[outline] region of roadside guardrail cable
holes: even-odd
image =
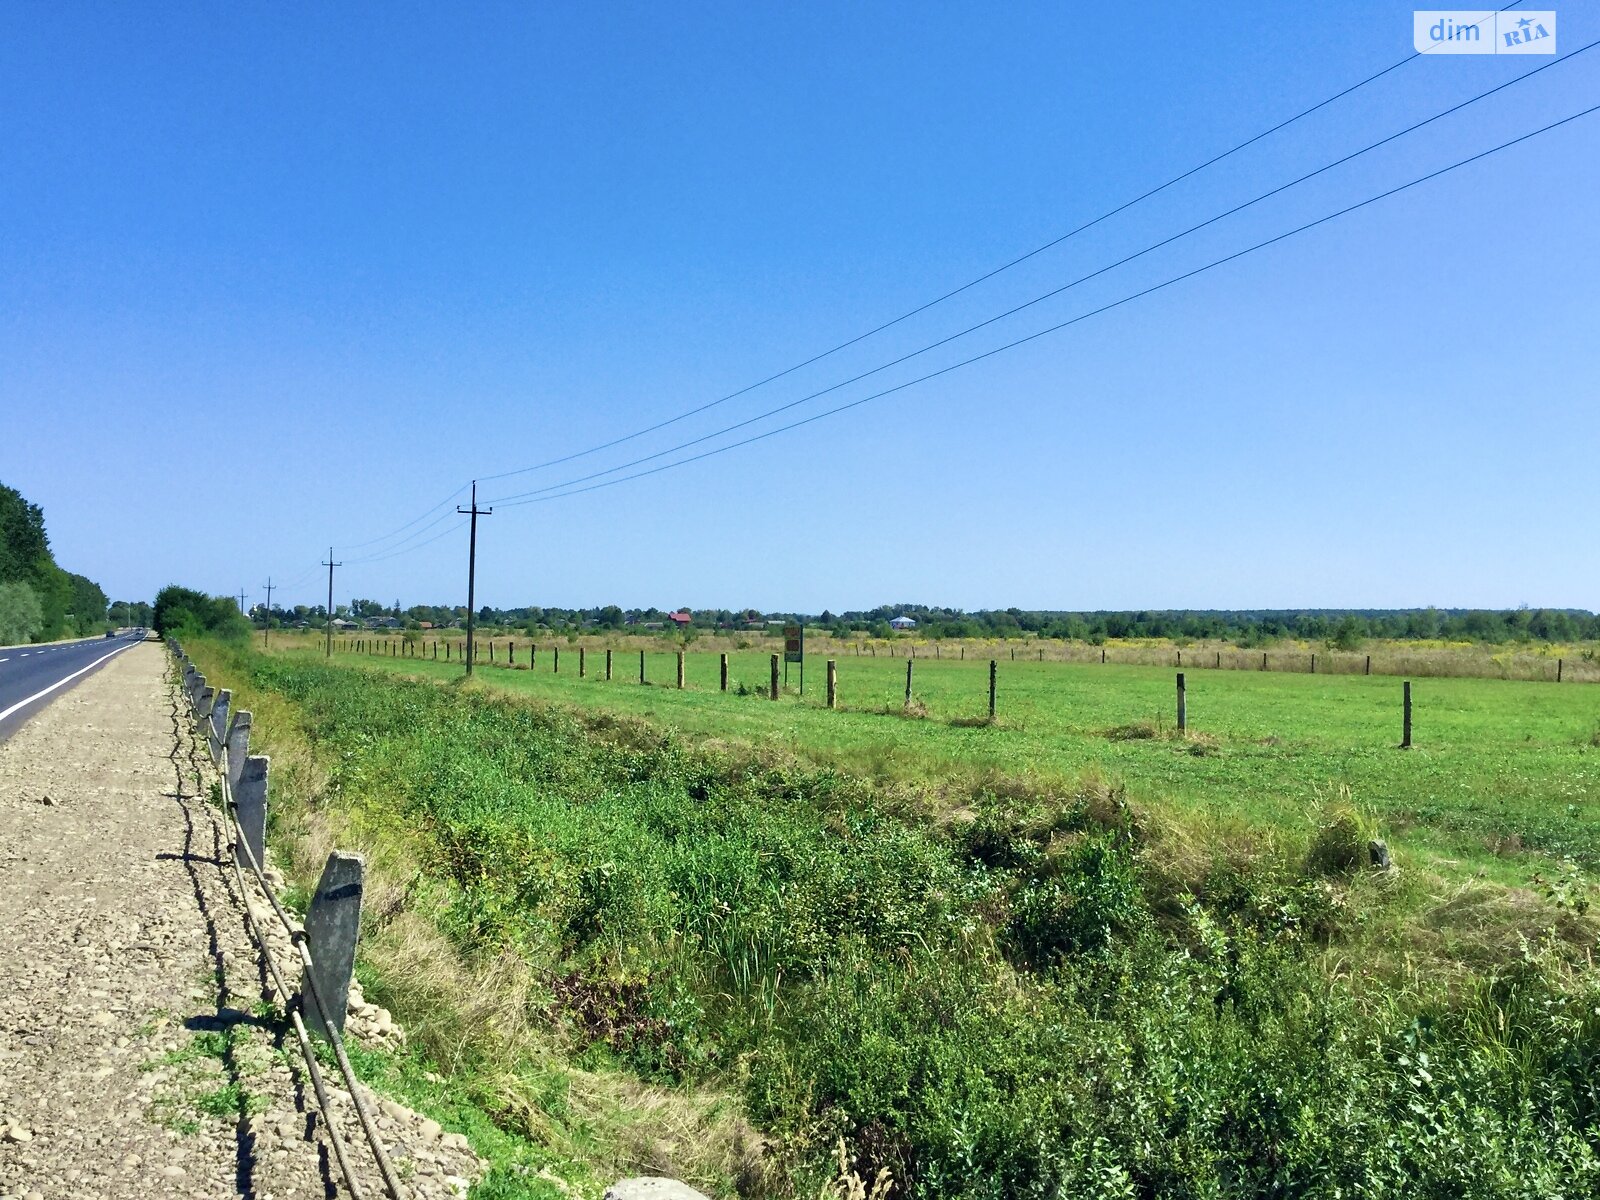
[[[220,738],[219,776],[225,826],[235,849],[232,865],[239,884],[248,924],[292,1022],[339,1167],[353,1200],[365,1200],[365,1194],[349,1160],[344,1138],[332,1116],[332,1106],[310,1037],[300,1011],[308,995],[315,1007],[391,1200],[406,1200],[406,1194],[379,1135],[373,1116],[363,1098],[340,1032],[316,986],[313,963],[307,937],[283,908],[237,821],[231,787],[226,730]],[[299,1009],[294,1003],[295,993],[289,988],[248,899],[239,860],[241,852],[269,904],[298,953],[303,970]],[[197,721],[209,721],[196,711],[193,696],[189,696],[191,711]],[[169,642],[180,661],[189,662],[186,654]]]

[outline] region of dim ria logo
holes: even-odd
[[[1510,11],[1414,11],[1414,48],[1419,53],[1442,54],[1556,54],[1556,13],[1552,11],[1530,12]]]

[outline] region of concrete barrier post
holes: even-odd
[[[364,861],[360,855],[336,851],[330,853],[306,915],[305,930],[311,958],[311,983],[328,1017],[325,1025],[317,1004],[308,1002],[303,1008],[309,1029],[327,1038],[329,1025],[343,1033],[359,931],[364,881]]]
[[[252,716],[250,710],[240,710],[234,714],[226,736],[227,762],[227,776],[231,795],[237,793],[245,760],[248,756]]]
[[[247,756],[243,762],[237,787],[233,793],[235,816],[243,845],[235,847],[236,859],[242,863],[249,863],[249,857],[245,852],[246,846],[258,866],[265,867],[265,836],[270,760],[269,756]]]
[[[222,689],[216,697],[209,715],[208,746],[214,763],[220,764],[227,731],[232,698],[231,689]]]
[[[200,691],[195,711],[197,725],[203,728],[209,717],[216,698],[216,690],[206,684]]]

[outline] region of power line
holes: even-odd
[[[463,484],[441,501],[427,509],[424,513],[387,534],[363,542],[343,545],[342,549],[349,550],[359,549],[389,540],[441,509],[452,504],[461,493],[466,490],[467,485]]]
[[[662,429],[709,410],[779,380],[898,325],[981,284],[1061,244],[1226,159],[1399,69],[1426,53],[1415,51],[1390,65],[1141,194],[983,274],[866,331],[754,383],[649,426],[592,447],[528,466],[480,478],[483,483],[541,470],[604,451]],[[1518,6],[1523,0],[1515,0],[1498,11],[1507,11]]]
[[[1327,215],[1079,315],[919,377],[791,423],[711,450],[635,473],[557,494],[498,503],[505,508],[566,498],[638,479],[709,458],[801,427],[863,405],[1000,354],[1112,310],[1307,231],[1551,131],[1600,110],[1600,105],[1595,105],[1503,143],[1365,199]]]
[[[744,428],[797,407],[902,364],[1019,313],[1177,241],[1470,106],[1594,48],[1600,42],[1599,38],[1564,56],[1552,60],[1326,164],[1174,234],[1002,312],[851,377],[722,428],[622,464],[535,489],[496,498],[494,503],[505,503],[554,492],[651,462]]]
[[[427,538],[412,545],[406,545],[441,523],[457,515],[455,511],[451,510],[443,513],[392,545],[374,553],[350,560],[351,565],[380,561],[405,553],[424,545],[449,532],[448,528],[434,537]]]

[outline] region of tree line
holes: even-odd
[[[626,608],[620,606],[480,608],[475,617],[480,627],[558,633],[597,631],[661,632],[680,636],[717,631],[763,631],[783,623],[797,622],[840,638],[909,636],[922,639],[1046,637],[1098,644],[1114,639],[1220,640],[1251,648],[1287,639],[1324,643],[1337,648],[1352,648],[1369,639],[1495,643],[1600,641],[1600,614],[1574,609],[1354,609],[1074,611],[1009,608],[968,611],[910,603],[837,613],[766,612],[758,609]],[[358,622],[393,620],[410,629],[464,626],[467,609],[459,605],[410,605],[356,599],[336,606],[334,616]],[[324,606],[257,606],[250,611],[257,626],[285,627],[302,622],[321,628],[325,615]],[[914,630],[896,631],[889,622],[907,616],[917,623]],[[687,624],[671,620],[674,613],[688,613]]]
[[[97,634],[106,629],[109,601],[100,586],[85,576],[70,572],[58,565],[51,550],[41,506],[28,502],[16,489],[0,484],[0,644],[15,644]]]

